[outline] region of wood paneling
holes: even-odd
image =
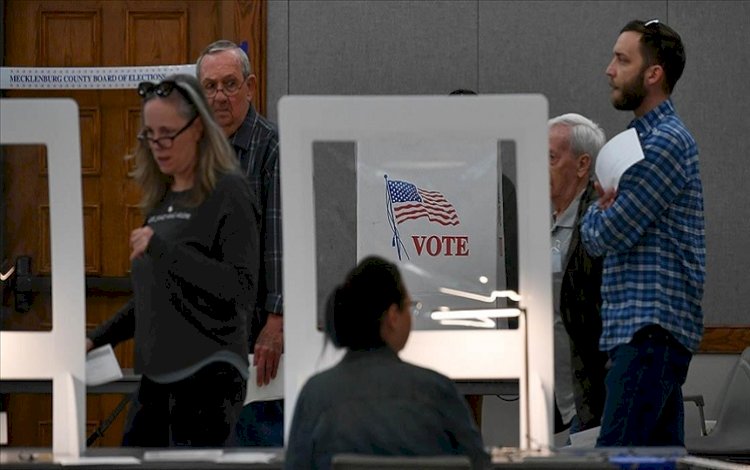
[[[746,326],[724,326],[722,327],[706,327],[703,339],[699,347],[699,353],[705,353],[740,354],[745,348],[750,347],[750,329]]]
[[[247,1],[222,2],[223,7],[222,18],[226,20],[222,28],[225,32],[225,37],[238,43],[246,40],[248,44],[248,52],[253,70],[258,78],[257,96],[253,99],[253,103],[261,114],[265,115],[267,90],[265,77],[267,68],[266,61],[267,9],[263,1]]]
[[[99,204],[84,204],[83,209],[84,237],[84,259],[85,273],[88,275],[101,275],[101,266],[100,262],[102,250],[101,229],[101,210]],[[39,211],[39,222],[40,226],[39,231],[40,234],[38,252],[40,256],[39,262],[41,263],[39,270],[40,274],[51,274],[50,233],[50,222],[49,205],[45,204],[40,206]]]
[[[102,148],[101,135],[101,116],[98,107],[80,107],[79,114],[81,138],[81,154],[82,176],[99,176],[101,168],[101,154],[100,149]]]
[[[259,84],[259,94],[253,102],[262,114],[265,109],[265,0],[181,0],[161,1],[139,0],[5,0],[5,65],[35,67],[102,67],[191,64],[208,44],[219,39],[248,42],[250,55]],[[129,277],[129,232],[142,224],[137,185],[128,175],[133,166],[124,159],[134,148],[140,126],[140,100],[134,90],[16,90],[6,92],[8,97],[73,98],[79,105],[85,261],[86,274],[104,277]],[[12,262],[20,255],[31,255],[33,275],[65,275],[50,272],[49,209],[46,149],[42,146],[5,146],[3,161],[3,195],[6,207],[3,221],[4,255]],[[50,446],[51,399],[43,395],[18,394],[2,398],[9,415],[9,445],[14,446]],[[55,321],[64,321],[64,312],[52,319],[50,292],[37,293],[31,312],[23,313],[13,312],[12,295],[3,297],[3,328],[9,330],[48,331]],[[86,328],[101,324],[128,301],[129,295],[96,292],[86,294]],[[122,397],[116,395],[88,396],[87,403],[87,426],[90,430],[109,415]],[[109,446],[119,445],[124,425],[125,411],[114,423],[100,443]],[[131,340],[116,347],[115,352],[123,368],[133,368],[133,344]]]
[[[134,65],[161,65],[189,63],[193,61],[188,57],[188,39],[187,34],[188,12],[184,8],[176,11],[127,11],[126,44],[126,63]]]
[[[101,169],[101,142],[100,138],[101,132],[101,117],[98,107],[79,107],[79,122],[81,137],[80,141],[81,149],[81,164],[83,176],[99,176]],[[39,160],[41,169],[41,174],[46,176],[47,172],[46,152],[40,152]]]
[[[40,18],[39,65],[52,67],[91,66],[100,63],[101,54],[100,47],[101,16],[99,10],[82,10],[72,11],[46,10],[43,3]]]
[[[12,440],[12,445],[20,446],[51,447],[52,443],[52,406],[50,394],[16,394],[8,397],[7,402],[9,422],[9,436]],[[90,436],[93,432],[112,412],[123,397],[120,393],[99,396],[94,398],[89,396],[87,402],[86,438]],[[119,414],[103,437],[97,440],[93,446],[100,447],[114,447],[120,444],[128,408]],[[21,415],[23,420],[17,418]]]

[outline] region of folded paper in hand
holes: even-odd
[[[644,156],[637,133],[634,128],[629,128],[610,139],[602,148],[597,157],[595,166],[597,178],[603,190],[617,189],[618,184],[621,177],[627,169],[639,161],[644,159]]]
[[[579,432],[573,433],[569,435],[572,447],[585,447],[594,448],[600,432],[601,427],[600,426],[592,428]]]
[[[86,357],[86,384],[89,386],[95,386],[121,379],[123,375],[122,371],[116,357],[110,344],[89,351]]]
[[[246,404],[257,401],[266,401],[282,399],[284,394],[284,358],[283,353],[280,358],[276,377],[267,384],[259,387],[256,382],[257,372],[257,368],[253,364],[253,355],[249,354],[249,361],[250,364],[246,398],[244,403]]]

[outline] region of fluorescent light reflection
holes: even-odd
[[[470,292],[454,289],[443,287],[438,289],[441,293],[489,303],[495,302],[499,298],[506,298],[517,302],[521,300],[521,296],[516,292],[512,290],[495,291],[491,292],[489,296],[486,296]]]
[[[480,318],[475,320],[453,320],[445,319],[438,322],[442,325],[451,326],[464,326],[478,328],[496,328],[496,322],[488,318]]]
[[[433,320],[477,320],[493,318],[508,318],[520,316],[521,310],[517,308],[502,308],[498,309],[488,309],[466,310],[451,310],[435,311],[431,312],[430,318]]]

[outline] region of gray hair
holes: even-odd
[[[200,81],[201,66],[203,59],[205,56],[229,50],[233,52],[237,58],[240,64],[243,78],[249,77],[252,73],[252,69],[250,61],[245,51],[238,46],[234,42],[227,40],[218,40],[206,47],[197,60],[196,65],[196,75]]]
[[[569,138],[571,150],[577,157],[585,153],[591,156],[591,163],[589,174],[593,173],[595,166],[596,157],[606,141],[606,137],[604,131],[598,124],[587,118],[577,113],[568,113],[553,118],[548,121],[548,129],[560,125],[570,128],[570,133]]]
[[[166,97],[161,98],[154,94],[143,97],[141,111],[148,101],[159,98],[170,101],[184,118],[189,119],[196,115],[200,117],[203,127],[203,134],[198,143],[199,156],[196,169],[194,186],[190,190],[186,202],[191,206],[196,206],[203,202],[214,188],[220,174],[238,172],[236,157],[233,150],[220,128],[213,118],[213,114],[196,77],[186,74],[169,75],[164,81],[174,81],[176,89]],[[148,142],[143,139],[139,139],[134,153],[127,158],[135,158],[136,168],[131,174],[142,189],[140,207],[145,214],[154,208],[164,196],[169,189],[173,180],[171,176],[164,175],[158,167]]]

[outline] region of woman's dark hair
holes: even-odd
[[[332,343],[337,347],[343,347],[355,350],[362,350],[376,348],[385,344],[380,334],[380,325],[383,315],[391,305],[396,304],[401,308],[405,308],[406,292],[398,268],[392,263],[376,256],[369,256],[361,261],[347,276],[346,281],[331,293],[327,301],[325,330]]]

